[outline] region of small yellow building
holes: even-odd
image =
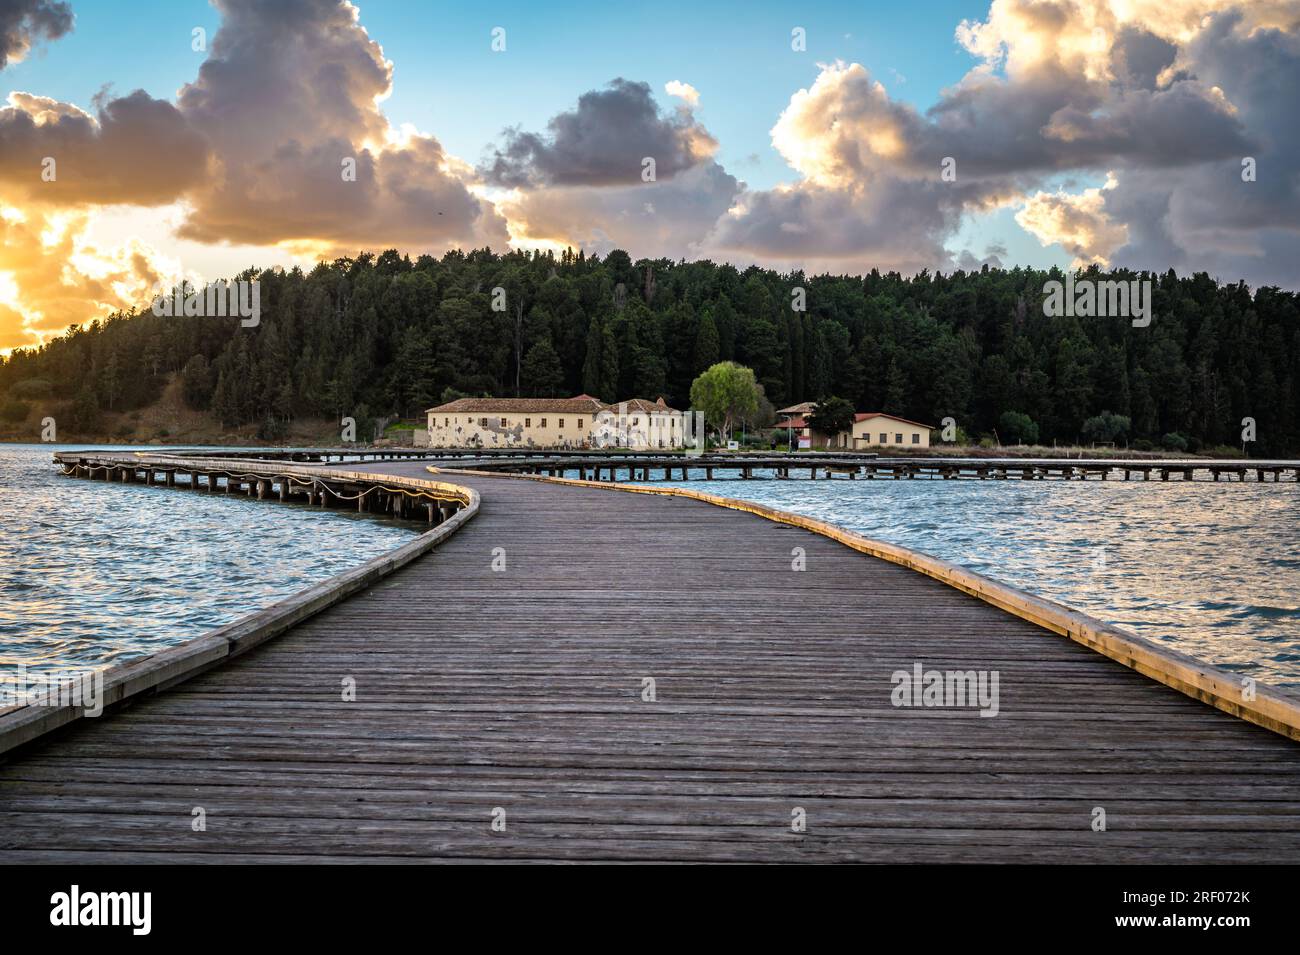
[[[443,448],[473,448],[496,449],[520,448],[578,449],[600,447],[624,447],[636,449],[679,449],[684,446],[683,413],[668,406],[661,396],[655,403],[638,398],[608,405],[591,396],[581,395],[571,398],[462,398],[427,410],[429,446]]]
[[[878,447],[893,449],[918,450],[930,447],[931,426],[883,413],[857,413],[850,432],[842,432],[835,437],[840,442],[837,446],[854,450]]]

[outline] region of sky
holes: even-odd
[[[1223,280],[1296,287],[1300,279],[1300,139],[1294,119],[1300,90],[1300,0],[929,0],[925,3],[495,3],[491,5],[339,0],[0,0],[0,351],[37,343],[73,325],[146,301],[154,288],[182,277],[208,281],[252,266],[309,265],[319,259],[396,247],[413,255],[456,247],[625,249],[634,257],[702,258],[816,272],[1068,265],[1206,271]]]

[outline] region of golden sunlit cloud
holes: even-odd
[[[1128,241],[1127,225],[1112,220],[1105,210],[1105,192],[1116,188],[1118,183],[1112,174],[1102,187],[1087,189],[1077,195],[1061,191],[1051,194],[1040,191],[1027,199],[1024,206],[1015,216],[1016,222],[1045,246],[1058,243],[1074,257],[1073,266],[1082,267],[1095,263],[1107,268],[1113,252]]]

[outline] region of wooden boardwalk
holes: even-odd
[[[696,501],[513,479],[443,475],[482,492],[479,516],[446,543],[374,586],[219,668],[100,720],[85,720],[13,754],[0,768],[0,862],[562,860],[972,862],[1300,862],[1300,745],[1180,695],[1069,641],[905,568],[865,556],[813,533]],[[1000,713],[983,719],[974,708],[894,708],[890,674],[918,663],[927,669],[999,671]],[[364,469],[425,476],[422,463],[365,464]],[[1105,809],[1107,831],[1092,830],[1095,807]],[[806,571],[791,570],[795,547],[806,552]],[[806,833],[790,828],[796,809],[806,812]],[[654,678],[656,700],[643,700],[644,678]],[[192,830],[195,808],[202,809],[207,830]],[[505,809],[505,832],[491,827],[497,809]],[[342,700],[348,678],[355,680],[356,701]]]

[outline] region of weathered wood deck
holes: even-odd
[[[100,720],[84,720],[15,754],[0,767],[0,861],[664,860],[942,862],[1300,862],[1300,746],[1156,684],[1096,653],[905,568],[865,556],[816,534],[695,501],[512,479],[447,475],[483,494],[479,515],[454,537],[385,580],[222,667]],[[920,661],[926,668],[1000,671],[1000,713],[890,706],[890,674]],[[367,465],[368,470],[424,476],[422,463]],[[807,833],[790,831],[795,807],[807,811]],[[1092,831],[1093,807],[1105,808],[1107,832]],[[807,570],[790,569],[795,546],[806,551]],[[645,677],[656,680],[656,702],[641,699]],[[356,680],[356,702],[342,701],[343,681]],[[190,828],[196,806],[206,813],[206,832]],[[490,828],[497,807],[506,810],[506,831]],[[493,571],[494,548],[504,548],[506,570]]]

